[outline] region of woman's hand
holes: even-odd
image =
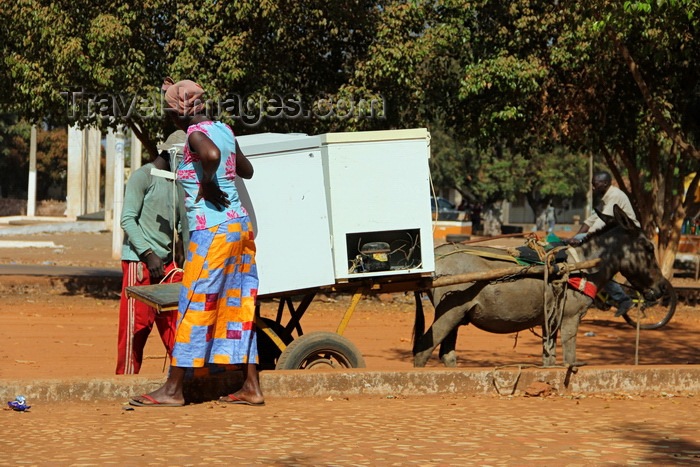
[[[214,205],[216,209],[220,211],[229,206],[230,202],[228,199],[228,195],[220,189],[218,185],[212,180],[207,180],[200,183],[198,195],[195,202],[199,202],[202,198]]]

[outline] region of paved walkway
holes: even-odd
[[[493,382],[485,376],[457,377],[446,371],[418,373],[410,372],[390,380],[369,372],[346,380],[363,384],[346,385],[334,375],[303,382],[305,376],[262,375],[268,400],[265,407],[232,406],[215,402],[196,403],[177,408],[128,408],[128,395],[161,384],[157,381],[87,381],[84,376],[73,382],[0,382],[1,404],[18,394],[26,395],[32,407],[28,412],[1,411],[0,465],[211,465],[404,465],[699,465],[700,457],[700,394],[696,367],[683,367],[680,372],[669,369],[642,372],[616,368],[612,374],[597,374],[605,369],[585,368],[572,380],[577,387],[570,393],[545,397],[501,396],[493,394]],[[516,379],[505,371],[497,373],[499,386],[508,390]],[[41,266],[23,273],[46,275],[48,268]],[[459,392],[424,393],[442,388],[459,388]],[[528,386],[527,371],[516,380],[524,387]],[[639,387],[653,395],[638,396]],[[473,389],[488,387],[489,392]]]
[[[370,396],[293,399],[269,398],[265,407],[237,406],[211,402],[176,408],[137,408],[127,411],[124,403],[106,402],[36,405],[27,413],[3,411],[0,465],[203,465],[207,464],[288,466],[385,465],[458,466],[471,465],[697,465],[700,461],[700,396],[685,395],[644,397],[636,395],[520,397],[488,396]]]

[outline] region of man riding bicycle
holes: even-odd
[[[602,206],[600,211],[604,214],[613,215],[613,209],[614,205],[618,205],[635,223],[638,227],[640,225],[628,196],[620,189],[612,185],[612,178],[609,172],[601,171],[594,174],[592,182],[593,192],[596,196],[601,198],[601,202]],[[576,235],[566,241],[573,245],[578,245],[589,235],[598,231],[604,227],[605,224],[594,211],[584,222]],[[633,307],[633,302],[626,294],[618,283],[614,281],[611,281],[606,284],[605,289],[608,293],[618,304],[618,308],[615,317],[623,316],[629,309]]]

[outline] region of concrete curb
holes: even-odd
[[[333,372],[292,371],[269,371],[261,373],[260,378],[265,395],[269,397],[314,397],[372,395],[380,396],[403,395],[439,394],[505,395],[520,394],[534,382],[546,382],[559,393],[653,393],[700,392],[700,366],[656,366],[650,367],[580,368],[576,374],[561,368],[548,369],[505,367],[498,369],[420,369],[400,371],[348,370]],[[11,401],[18,395],[24,395],[30,403],[99,400],[127,401],[130,396],[150,392],[163,384],[163,378],[144,378],[137,375],[88,380],[80,378],[55,380],[16,381],[0,380],[0,401]],[[212,400],[237,388],[242,382],[241,372],[233,371],[223,375],[188,381],[185,387],[186,399],[193,402]]]

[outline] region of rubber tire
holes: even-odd
[[[667,280],[666,285],[666,290],[663,297],[659,299],[663,303],[659,306],[666,307],[667,311],[659,316],[654,322],[648,323],[641,322],[639,328],[646,330],[653,330],[662,328],[670,321],[675,312],[677,301],[677,295],[675,290]],[[640,306],[644,307],[645,302],[644,298],[640,293],[628,286],[622,285],[623,289],[631,298],[640,301],[635,307],[630,309],[628,313],[624,314],[623,317],[627,323],[633,327],[637,328],[637,321],[634,317],[636,308]]]
[[[264,331],[258,328],[256,332],[257,338],[259,359],[258,370],[274,370],[278,360],[282,352]],[[293,341],[293,337],[285,331],[284,327],[271,319],[265,318],[261,318],[280,338],[287,346]]]
[[[323,357],[332,356],[334,362],[343,368],[365,368],[365,362],[358,348],[348,339],[336,333],[324,331],[319,331],[306,334],[295,339],[285,350],[277,361],[276,369],[283,370],[309,369],[315,363],[327,360]]]

